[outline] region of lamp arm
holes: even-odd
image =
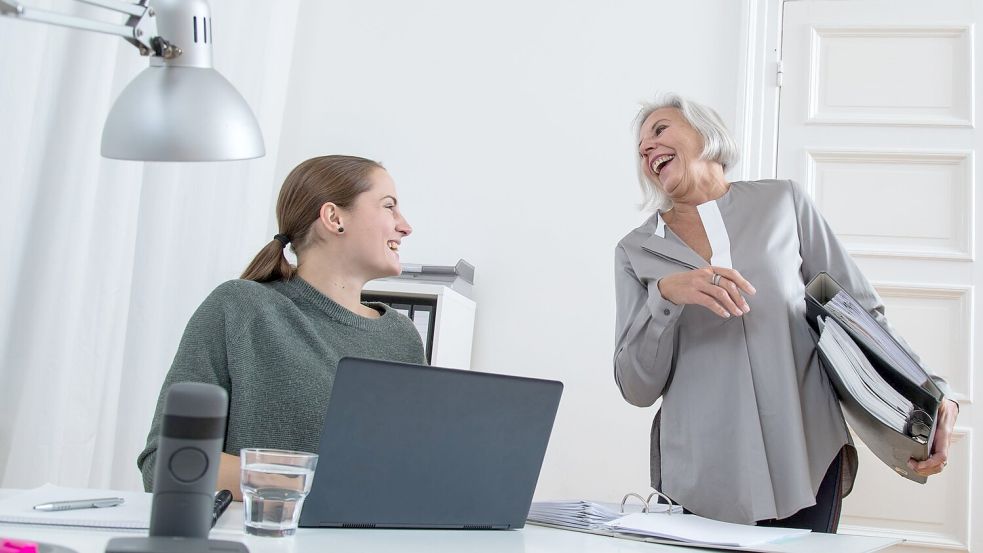
[[[133,16],[142,16],[148,11],[147,1],[136,0],[132,2],[128,2],[119,0],[77,0],[77,1],[114,11],[127,14]]]
[[[181,51],[162,38],[157,36],[154,10],[148,4],[148,0],[136,0],[129,2],[118,0],[77,0],[91,5],[125,14],[129,16],[125,24],[114,24],[61,13],[28,7],[14,0],[0,0],[0,15],[13,17],[19,19],[120,36],[138,48],[141,55],[157,55],[169,59],[179,56]]]

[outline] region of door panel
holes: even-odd
[[[983,143],[974,118],[981,105],[978,61],[983,50],[974,36],[983,8],[972,0],[866,0],[834,1],[788,0],[784,5],[777,175],[801,182],[885,301],[889,321],[920,354],[925,365],[948,380],[961,409],[946,471],[921,485],[905,480],[883,465],[860,442],[861,464],[854,492],[845,500],[840,532],[901,537],[908,540],[895,551],[983,551],[983,539],[969,529],[983,527],[983,483],[973,460],[983,454],[973,438],[980,421],[974,401],[981,344],[973,332],[981,305],[975,290],[983,281],[979,258],[980,231],[975,218],[981,207],[974,153]]]
[[[809,47],[813,57],[810,76],[811,98],[808,123],[817,124],[940,125],[969,126],[972,115],[971,96],[971,71],[965,71],[971,60],[971,32],[968,26],[912,26],[906,25],[859,26],[844,20],[841,25],[812,27]]]
[[[883,256],[971,259],[973,205],[972,152],[879,151],[875,150],[835,151],[809,148],[807,152],[807,182],[817,204],[851,251],[860,254]],[[886,199],[890,201],[890,209],[870,209]]]

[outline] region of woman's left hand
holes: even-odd
[[[937,427],[929,458],[923,461],[912,459],[908,461],[909,467],[917,473],[923,476],[929,476],[940,473],[947,464],[948,452],[952,433],[959,410],[958,406],[954,401],[945,399],[939,407]]]

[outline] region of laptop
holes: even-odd
[[[562,382],[478,372],[345,357],[339,363],[321,435],[313,486],[301,510],[300,527],[483,529],[508,529],[524,527],[544,457],[563,387]]]

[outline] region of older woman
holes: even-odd
[[[663,398],[651,430],[651,484],[693,513],[725,521],[808,528],[835,533],[842,497],[851,490],[858,462],[837,399],[818,362],[814,342],[805,316],[804,285],[822,270],[831,274],[888,330],[881,301],[806,194],[792,181],[727,182],[724,171],[737,157],[736,145],[714,110],[674,95],[642,108],[637,129],[640,180],[653,216],[622,239],[616,249],[617,340],[614,361],[616,381],[627,402],[644,408]],[[958,406],[949,399],[943,401],[931,458],[911,463],[912,469],[927,476],[943,469]],[[947,397],[946,383],[935,377]]]

